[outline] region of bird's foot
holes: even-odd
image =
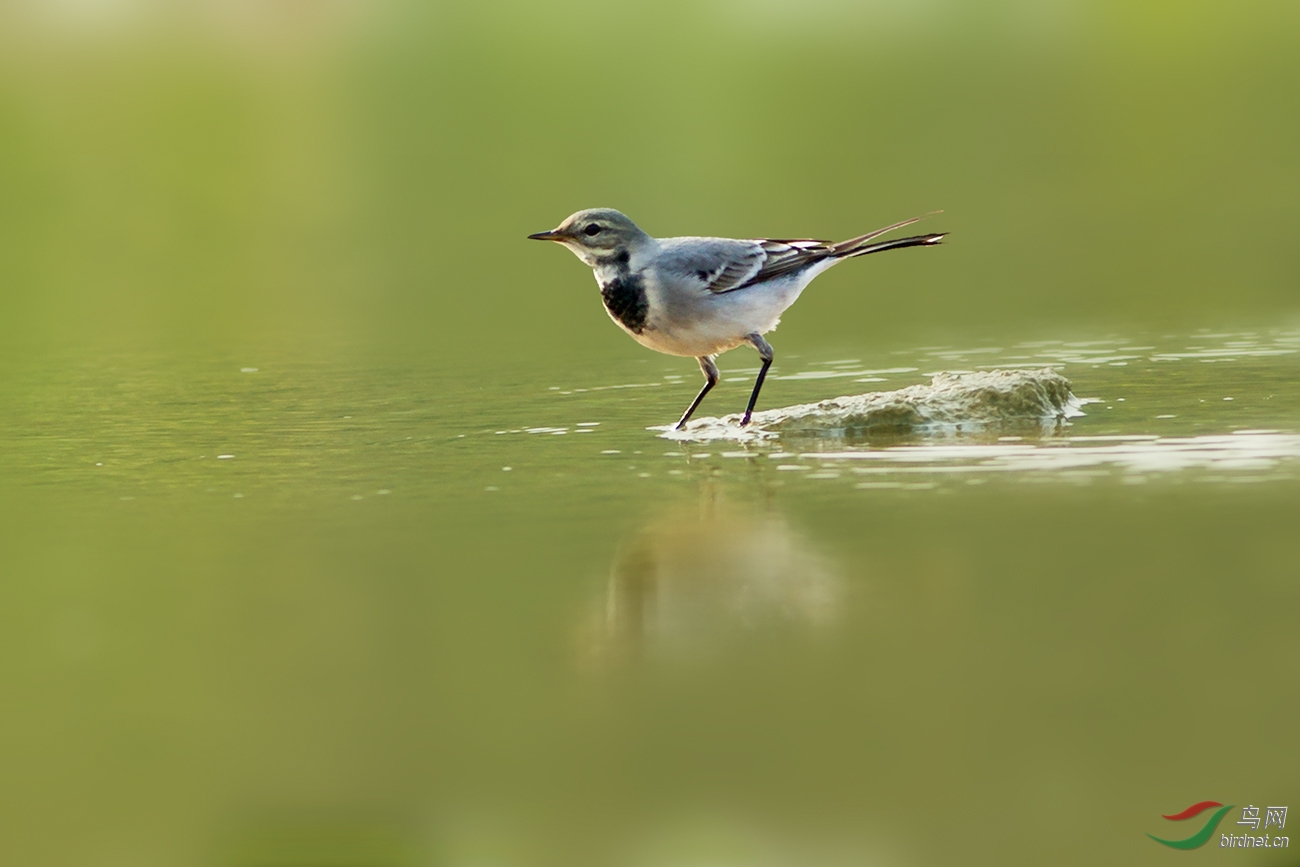
[[[751,419],[751,413],[747,412],[739,423],[739,426],[744,427],[750,423]]]

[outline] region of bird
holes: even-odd
[[[665,354],[697,359],[706,383],[674,427],[681,430],[719,379],[716,356],[746,343],[756,348],[762,363],[740,426],[748,425],[775,352],[763,335],[776,328],[782,315],[816,276],[843,260],[891,249],[938,245],[948,233],[935,233],[875,242],[879,236],[914,223],[925,217],[911,218],[835,244],[813,239],[737,239],[714,237],[653,238],[622,213],[612,208],[591,208],[572,214],[553,229],[528,235],[528,239],[558,242],[592,268],[606,310],[611,319],[641,345]]]

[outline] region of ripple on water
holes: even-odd
[[[1044,340],[998,346],[926,347],[896,353],[895,367],[846,355],[802,363],[788,355],[769,379],[785,381],[787,392],[813,397],[839,391],[835,379],[871,383],[895,378],[902,387],[932,374],[943,381],[756,412],[753,425],[740,429],[737,415],[696,419],[684,430],[651,428],[682,450],[663,453],[684,468],[664,469],[671,475],[691,475],[689,465],[715,458],[740,458],[788,478],[833,481],[838,477],[869,488],[923,490],[950,483],[980,485],[994,479],[1080,483],[1109,478],[1133,485],[1190,472],[1189,480],[1249,482],[1295,477],[1300,438],[1285,429],[1296,429],[1295,396],[1286,392],[1300,348],[1300,332],[1262,331],[1182,335],[1140,334],[1089,341]],[[668,373],[663,380],[550,391],[549,400],[584,400],[560,418],[600,418],[607,408],[587,392],[671,386],[675,395],[695,373]],[[1028,402],[996,389],[981,392],[980,376],[1035,378]],[[598,421],[506,430],[545,437],[595,431]],[[626,421],[611,416],[600,429],[611,439],[626,430]],[[727,369],[727,378],[750,383],[757,367]],[[1088,392],[1106,395],[1105,399],[1075,397],[1066,376]],[[737,450],[690,453],[694,443]],[[680,406],[668,400],[665,415],[675,415]],[[630,450],[607,449],[601,455],[633,454]],[[709,473],[727,471],[714,460]]]
[[[966,474],[973,475],[1006,473],[1027,475],[1076,474],[1075,478],[1094,478],[1107,472],[1078,476],[1079,471],[1095,470],[1116,471],[1133,477],[1191,471],[1213,474],[1266,471],[1269,475],[1252,477],[1252,481],[1291,477],[1300,457],[1300,435],[1273,431],[1239,431],[1232,434],[1184,437],[1075,437],[1042,444],[941,444],[800,454],[800,459],[857,464],[850,469],[858,475],[886,476]]]

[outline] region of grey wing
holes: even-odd
[[[732,291],[802,269],[833,254],[833,249],[821,240],[741,240],[702,238],[673,239],[662,260],[662,267],[677,279],[697,282],[701,288],[716,294]]]
[[[712,288],[716,292],[725,292],[743,288],[788,274],[798,272],[816,263],[836,255],[836,251],[826,242],[818,240],[784,240],[767,239],[754,242],[764,250],[765,257],[761,267],[744,281],[721,288]]]

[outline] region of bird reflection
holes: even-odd
[[[818,630],[834,622],[842,593],[841,580],[833,564],[776,511],[756,512],[725,504],[706,488],[699,510],[691,509],[685,518],[681,509],[647,523],[622,543],[612,565],[601,603],[589,622],[587,649],[598,660],[637,657],[700,658],[755,633]]]

